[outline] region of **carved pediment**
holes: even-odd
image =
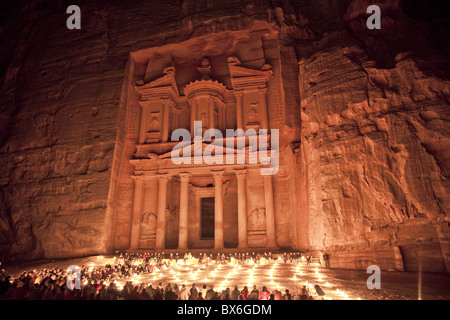
[[[251,69],[242,66],[238,58],[234,57],[230,57],[228,60],[228,65],[230,73],[231,81],[234,89],[241,89],[245,87],[254,86],[265,86],[273,74],[272,67],[270,64],[264,64],[260,70]]]
[[[138,92],[142,95],[142,100],[146,100],[153,97],[161,97],[168,96],[174,99],[178,98],[179,94],[178,89],[175,78],[175,68],[172,66],[165,68],[163,72],[164,74],[163,76],[143,85],[136,85],[135,87]]]

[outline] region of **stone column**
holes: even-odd
[[[169,123],[169,116],[171,103],[170,99],[162,99],[163,107],[163,115],[162,132],[162,136],[161,140],[162,142],[166,142],[168,141]]]
[[[240,129],[245,130],[243,122],[243,109],[242,102],[243,92],[241,91],[235,91],[236,101],[236,113],[237,125],[237,129]]]
[[[276,241],[275,226],[275,220],[274,207],[273,188],[272,175],[263,175],[264,183],[265,202],[266,222],[266,234],[267,240],[266,247],[273,248],[277,247]]]
[[[197,119],[197,99],[195,98],[190,98],[189,101],[190,106],[191,110],[191,137],[193,140],[195,136],[194,127],[194,121],[198,120]]]
[[[167,187],[168,180],[169,178],[168,174],[158,174],[159,183],[158,192],[157,220],[156,233],[155,249],[164,249],[165,247],[166,220],[165,218],[166,212]]]
[[[131,230],[130,245],[130,249],[139,249],[140,224],[142,214],[142,210],[143,196],[142,198],[143,190],[143,183],[144,179],[142,175],[137,176],[132,176],[135,182],[134,195],[133,212]]]
[[[260,95],[261,115],[261,128],[259,129],[269,129],[268,113],[267,102],[267,88],[263,88],[258,90]]]
[[[215,128],[215,103],[213,98],[211,97],[209,97],[209,120],[208,129],[212,129]]]
[[[238,190],[237,188],[238,198],[238,248],[248,248],[247,219],[247,208],[246,185],[246,175],[247,169],[237,169],[235,171],[237,178],[237,184]]]
[[[181,186],[180,187],[180,202],[179,225],[179,242],[178,249],[183,250],[187,249],[188,235],[188,202],[189,180],[192,174],[188,173],[180,173]]]
[[[144,144],[146,140],[147,126],[148,103],[149,102],[142,102],[140,103],[141,107],[141,118],[139,134],[139,144]]]
[[[224,249],[224,241],[223,218],[223,170],[219,170],[217,171],[212,171],[214,177],[215,191],[215,224],[214,245],[214,249]]]

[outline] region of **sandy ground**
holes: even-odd
[[[325,298],[331,299],[394,300],[450,300],[450,274],[381,271],[381,288],[369,290],[366,284],[367,278],[371,275],[362,270],[325,269],[320,266],[308,266],[285,263],[281,260],[262,265],[240,265],[240,268],[233,265],[224,264],[224,265],[211,264],[207,266],[195,265],[196,259],[190,265],[175,265],[167,269],[162,269],[153,274],[147,274],[117,281],[121,286],[127,281],[132,281],[136,284],[142,283],[151,284],[155,287],[160,281],[164,285],[168,283],[186,284],[190,286],[194,282],[198,288],[203,285],[233,289],[236,284],[240,290],[245,285],[256,285],[260,291],[263,285],[271,291],[277,288],[283,292],[287,288],[292,293],[300,290],[301,286],[319,284],[325,293]],[[12,277],[17,277],[21,272],[35,269],[59,267],[65,269],[72,265],[82,266],[99,267],[114,261],[112,256],[98,256],[54,261],[39,261],[18,266],[10,265],[5,268]],[[315,292],[311,285],[311,292]]]

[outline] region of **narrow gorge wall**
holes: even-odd
[[[448,50],[448,17],[425,10],[411,1],[316,0],[298,1],[112,1],[106,6],[99,1],[79,1],[82,14],[82,30],[67,30],[66,1],[31,1],[25,5],[5,5],[0,23],[1,48],[0,133],[0,256],[7,261],[70,257],[111,252],[114,247],[117,200],[121,165],[127,161],[130,151],[123,148],[126,104],[132,93],[127,90],[135,74],[146,70],[133,70],[130,53],[222,32],[250,32],[265,29],[278,32],[280,56],[283,113],[278,116],[286,136],[280,138],[289,146],[280,151],[284,160],[279,179],[290,181],[292,188],[275,197],[275,206],[294,202],[295,221],[276,221],[283,231],[293,224],[290,246],[296,249],[329,252],[331,266],[359,269],[375,262],[388,269],[444,271],[449,269],[449,164],[450,151]],[[367,6],[374,3],[382,7],[382,30],[367,30],[365,23]]]

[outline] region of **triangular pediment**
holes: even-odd
[[[230,74],[230,78],[234,89],[242,89],[246,87],[257,86],[265,86],[269,80],[273,73],[271,65],[267,64],[262,65],[261,70],[252,69],[242,66],[239,60],[235,57],[230,57],[228,60],[228,65]]]
[[[164,75],[148,83],[141,86],[136,86],[137,91],[143,94],[148,94],[154,91],[158,93],[166,89],[173,90],[176,96],[180,96],[179,95],[177,84],[175,78],[175,67],[169,67],[164,69]]]
[[[272,74],[271,70],[264,71],[251,69],[236,65],[229,65],[230,73],[230,74],[232,78],[251,77],[267,77],[271,75]]]

